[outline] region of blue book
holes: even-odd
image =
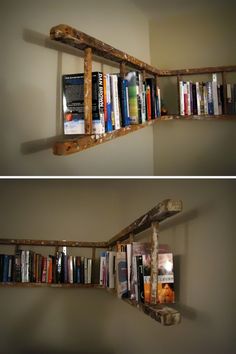
[[[9,257],[8,255],[4,255],[3,264],[3,276],[2,280],[3,282],[7,282],[8,280],[8,271],[9,261]]]
[[[207,90],[207,94],[208,110],[208,114],[210,115],[214,115],[214,110],[213,97],[212,82],[207,82],[206,85]]]

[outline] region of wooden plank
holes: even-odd
[[[181,314],[175,309],[171,307],[167,307],[166,305],[160,305],[162,304],[154,305],[142,304],[130,299],[123,299],[126,303],[135,307],[147,315],[151,317],[151,318],[165,326],[169,326],[179,324],[181,321]]]
[[[180,120],[193,121],[191,120],[202,121],[235,121],[236,119],[236,115],[229,115],[226,114],[222,115],[200,115],[202,116],[196,115],[187,116],[175,115],[168,115],[160,117],[161,118],[157,120],[160,121]]]
[[[157,222],[153,223],[152,224],[152,229],[151,248],[151,272],[150,283],[151,287],[150,300],[150,304],[152,304],[152,305],[157,303],[157,294],[158,274],[158,251],[159,247],[158,234],[159,225]]]
[[[145,230],[150,227],[153,222],[160,222],[182,211],[182,200],[177,200],[168,199],[163,201],[146,213],[137,219],[108,241],[109,246],[113,246],[117,241],[121,242],[128,238],[132,232],[134,236],[135,235]]]
[[[221,66],[213,67],[193,68],[188,69],[172,70],[159,70],[159,76],[169,76],[188,75],[192,75],[205,74],[212,73],[231,72],[235,72],[236,70],[236,65],[232,65],[234,66]]]
[[[87,134],[91,135],[92,133],[92,49],[90,48],[86,48],[84,52],[84,110],[85,130],[85,134]]]
[[[145,70],[149,73],[154,75],[159,73],[159,70],[152,66],[141,61],[136,58],[105,43],[76,29],[69,26],[65,24],[61,24],[54,27],[50,29],[50,38],[53,40],[59,41],[68,45],[76,48],[82,50],[86,49],[87,47],[92,48],[94,54],[119,63],[124,62],[137,69],[141,70]]]
[[[9,282],[5,283],[1,282],[0,285],[0,287],[8,287],[17,288],[15,287],[22,288],[37,288],[42,287],[61,288],[67,288],[65,289],[72,288],[94,288],[103,289],[103,287],[98,284],[74,284],[64,283],[66,284],[60,283],[29,283],[13,282]]]
[[[54,240],[43,240],[23,239],[7,239],[3,238],[5,239],[0,239],[0,244],[7,245],[18,245],[41,246],[62,247],[64,246],[69,247],[94,248],[107,248],[108,246],[107,242],[82,242],[78,241]]]
[[[98,135],[84,136],[74,139],[70,139],[63,141],[59,141],[54,144],[53,151],[54,155],[69,155],[75,153],[80,152],[87,149],[101,144],[126,135],[137,131],[143,128],[145,128],[154,124],[160,119],[154,119],[143,124],[131,125],[102,135]]]

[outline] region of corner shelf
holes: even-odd
[[[154,286],[156,292],[157,276],[158,232],[159,223],[181,212],[183,207],[181,200],[166,199],[158,204],[153,208],[138,218],[108,241],[102,242],[90,242],[58,240],[43,240],[21,239],[0,239],[0,245],[16,246],[16,250],[20,246],[55,247],[56,251],[60,247],[77,247],[92,248],[93,252],[92,260],[95,260],[95,250],[101,248],[112,249],[122,242],[133,241],[136,235],[150,228],[153,230],[152,237],[152,248],[151,252],[152,256],[151,271],[151,283],[152,291]],[[144,304],[125,298],[123,300],[130,305],[137,308],[155,320],[166,326],[178,324],[181,320],[181,316],[179,312],[172,307],[156,303],[156,295],[153,301],[151,296],[150,304]],[[31,282],[0,282],[0,288],[35,288],[46,287],[68,289],[72,288],[87,289],[106,289],[99,284],[53,283]],[[115,294],[114,290],[110,291],[110,293]]]
[[[65,156],[83,151],[87,149],[126,135],[159,122],[173,120],[208,120],[212,121],[217,120],[235,120],[236,116],[230,116],[226,115],[218,116],[185,116],[173,115],[163,116],[141,124],[133,125],[101,135],[96,135],[92,134],[92,84],[91,80],[92,70],[92,54],[120,64],[120,75],[124,77],[126,70],[126,66],[131,67],[142,72],[145,78],[147,74],[154,76],[156,80],[156,85],[159,77],[163,77],[176,76],[178,84],[181,75],[190,75],[210,73],[221,73],[225,85],[225,72],[236,72],[236,66],[224,66],[188,69],[176,70],[160,70],[140,60],[101,41],[65,24],[61,24],[51,28],[50,33],[51,40],[59,42],[84,52],[84,79],[85,135],[68,138],[66,137],[60,141],[54,142],[53,151],[55,155]]]

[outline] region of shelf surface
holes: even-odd
[[[101,135],[90,135],[73,138],[66,138],[63,140],[55,143],[53,149],[54,154],[59,156],[68,155],[80,152],[92,147],[111,141],[116,138],[119,138],[126,135],[155,124],[167,121],[171,121],[175,120],[180,121],[193,121],[191,120],[200,121],[236,121],[236,115],[220,115],[214,116],[204,115],[200,116],[194,115],[190,116],[172,115],[165,115],[142,124],[132,125]]]
[[[169,306],[169,304],[161,304],[153,305],[138,303],[136,301],[128,299],[121,299],[124,301],[128,304],[133,306],[160,323],[165,326],[169,326],[179,324],[181,321],[181,314],[175,309]]]
[[[0,244],[9,245],[20,245],[41,246],[62,247],[64,246],[69,247],[94,248],[107,248],[107,242],[90,242],[70,241],[63,240],[57,241],[59,240],[42,240],[22,239],[0,239]]]
[[[46,287],[59,288],[93,288],[104,289],[104,287],[98,284],[82,284],[56,283],[32,283],[24,282],[26,283],[18,282],[1,282],[0,285],[0,287],[9,287],[32,288]]]

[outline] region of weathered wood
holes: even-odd
[[[206,115],[200,115],[202,116],[194,115],[190,116],[170,115],[165,115],[167,116],[162,116],[142,124],[133,125],[126,127],[107,133],[98,136],[94,135],[88,136],[83,136],[78,138],[65,140],[56,142],[53,147],[53,153],[60,156],[63,155],[69,155],[75,153],[77,153],[104,143],[111,141],[116,138],[120,138],[121,137],[152,125],[158,123],[166,121],[175,120],[183,121],[182,120],[190,121],[194,120],[199,121],[225,121],[227,120],[232,121],[236,120],[236,116],[232,115],[212,115],[214,116]]]
[[[70,247],[93,248],[107,248],[108,246],[107,242],[82,242],[78,241],[54,240],[43,240],[23,239],[7,239],[3,238],[5,239],[0,239],[0,244],[7,245],[16,245],[43,246],[61,247],[65,246]]]
[[[9,282],[5,283],[1,282],[0,285],[0,287],[11,287],[16,288],[14,287],[23,288],[36,288],[43,287],[62,288],[94,288],[103,289],[103,287],[98,284],[74,284],[64,283],[66,284],[58,283],[33,283]]]
[[[68,155],[79,152],[112,140],[115,138],[118,138],[137,131],[148,126],[155,124],[159,119],[159,118],[147,122],[142,124],[132,125],[101,135],[97,135],[85,136],[74,139],[67,140],[55,143],[53,149],[53,153],[56,155]]]
[[[152,224],[152,229],[151,248],[151,272],[150,283],[151,287],[150,300],[150,304],[152,304],[152,305],[157,303],[157,294],[158,274],[158,251],[159,247],[158,234],[159,225],[157,222],[153,223]]]
[[[175,200],[167,199],[160,203],[152,209],[145,214],[140,217],[108,241],[109,246],[115,245],[117,241],[121,242],[130,237],[131,232],[134,236],[135,235],[145,230],[150,227],[153,222],[160,222],[171,216],[172,216],[182,211],[182,200]]]
[[[92,133],[92,49],[90,48],[86,48],[84,52],[84,111],[85,129],[85,133],[91,135]]]
[[[222,66],[210,67],[196,68],[172,70],[159,70],[159,76],[168,76],[187,75],[192,75],[205,74],[212,73],[231,72],[235,72],[236,70],[236,65],[232,65],[234,66]]]
[[[138,303],[134,300],[128,299],[122,299],[127,303],[135,307],[163,325],[165,326],[169,326],[179,324],[181,321],[181,315],[178,311],[173,308],[165,306],[160,304],[156,305],[151,305]]]
[[[126,67],[125,62],[122,61],[120,64],[120,74],[121,78],[124,78],[126,73]]]
[[[137,69],[141,70],[145,70],[149,73],[154,75],[159,73],[159,70],[152,66],[141,61],[136,58],[109,45],[76,29],[64,24],[60,24],[50,29],[50,38],[64,43],[76,48],[83,50],[88,47],[92,48],[94,54],[108,59],[119,63],[124,62]]]

